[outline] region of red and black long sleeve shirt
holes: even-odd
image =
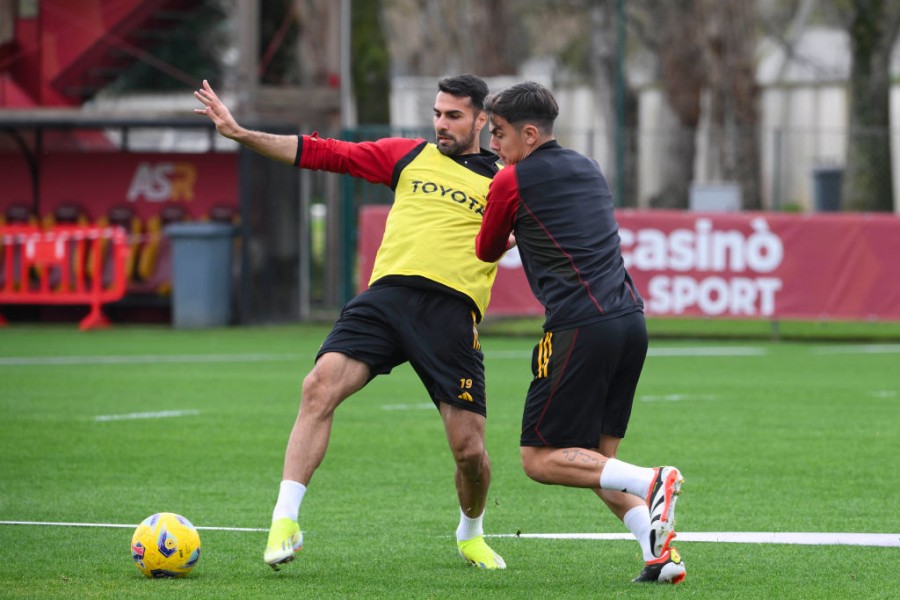
[[[643,302],[624,266],[611,194],[607,183],[596,162],[551,140],[542,145],[521,161],[500,170],[491,183],[484,217],[476,242],[476,254],[482,261],[495,262],[506,252],[509,233],[514,233],[526,276],[533,292],[546,310],[545,330],[565,329],[643,310]]]

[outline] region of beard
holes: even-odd
[[[437,147],[440,153],[446,156],[456,156],[461,154],[469,149],[475,141],[476,133],[475,123],[474,120],[468,133],[465,137],[458,139],[454,138],[445,130],[436,132],[439,137]],[[446,140],[441,140],[439,136],[450,138]]]

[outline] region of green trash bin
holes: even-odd
[[[172,242],[172,304],[173,324],[174,328],[200,328],[226,326],[230,323],[231,301],[231,275],[233,226],[211,222],[183,222],[167,226],[163,232]]]

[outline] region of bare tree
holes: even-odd
[[[508,0],[470,0],[453,3],[463,12],[464,24],[460,31],[460,44],[458,50],[463,56],[462,70],[477,72],[484,76],[507,75],[515,73],[518,61],[513,51],[515,47],[513,29],[515,3]]]
[[[660,142],[664,147],[664,159],[661,164],[661,190],[649,200],[651,206],[661,208],[688,208],[690,186],[695,176],[694,167],[697,151],[697,133],[702,113],[702,97],[707,84],[707,57],[704,51],[704,14],[700,9],[699,0],[684,0],[677,2],[666,0],[645,0],[636,4],[632,13],[634,28],[643,42],[657,57],[660,81],[669,107],[678,124],[669,132],[664,132]]]
[[[774,81],[779,82],[784,81],[789,65],[796,55],[797,43],[807,26],[819,0],[787,0],[782,3],[775,3],[769,10],[766,16],[761,19],[761,25],[766,36],[776,43],[782,52],[780,61]]]
[[[831,0],[837,9],[850,35],[852,62],[849,85],[849,133],[847,161],[842,190],[844,207],[855,210],[890,211],[894,209],[889,128],[890,64],[891,52],[900,30],[900,4],[894,0]]]
[[[657,58],[660,82],[677,126],[662,136],[665,158],[662,162],[662,189],[649,200],[653,207],[684,208],[688,207],[690,186],[695,177],[694,169],[697,153],[697,134],[706,109],[710,129],[710,178],[739,181],[742,191],[742,204],[745,209],[761,208],[760,181],[759,87],[756,81],[755,56],[758,33],[756,3],[738,0],[638,0],[631,4],[630,16],[634,22],[634,29],[644,44]]]
[[[513,33],[515,11],[510,0],[384,0],[384,15],[387,26],[390,50],[395,72],[399,74],[438,75],[470,71],[485,76],[515,73],[518,63],[523,60]]]
[[[718,179],[738,181],[742,191],[742,208],[749,210],[762,209],[760,186],[760,87],[757,82],[755,53],[758,34],[758,18],[756,4],[740,0],[699,0],[705,24],[705,53],[707,58],[711,138],[711,148],[714,160],[713,173]]]

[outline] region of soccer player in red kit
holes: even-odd
[[[641,298],[624,266],[609,188],[596,162],[559,145],[552,134],[559,107],[550,91],[537,83],[527,82],[512,86],[489,99],[491,146],[505,164],[490,186],[485,217],[475,243],[478,258],[494,263],[516,243],[529,284],[545,310],[544,336],[534,349],[532,368],[534,376],[525,401],[520,446],[525,474],[540,483],[592,489],[630,530],[641,545],[646,565],[635,581],[677,583],[685,578],[685,567],[671,541],[674,537],[675,504],[683,479],[677,467],[644,468],[615,459],[629,421],[635,391],[649,346]]]

